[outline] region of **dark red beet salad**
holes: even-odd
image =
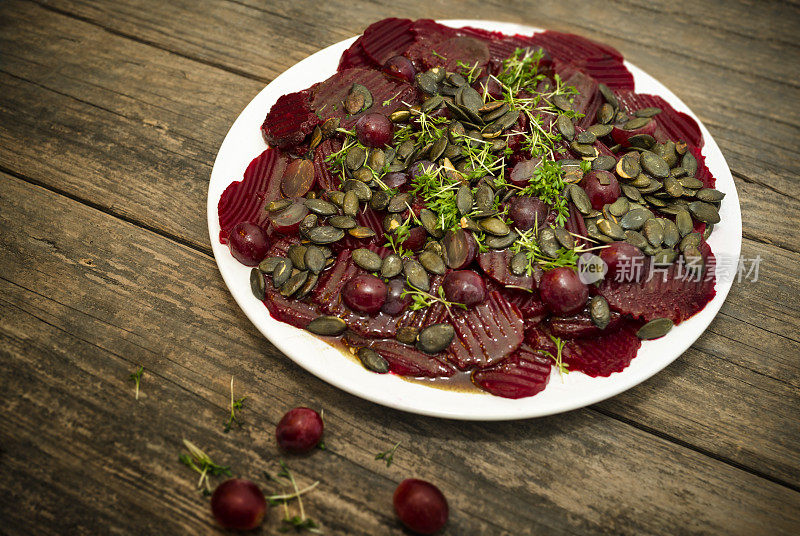
[[[624,369],[636,355],[641,339],[656,339],[703,308],[715,294],[714,258],[706,240],[718,218],[722,198],[700,152],[703,142],[697,123],[656,96],[638,94],[618,51],[575,35],[547,31],[531,36],[511,36],[470,28],[453,29],[428,20],[385,19],[370,26],[341,57],[337,74],[307,89],[280,97],[266,116],[261,130],[270,147],[250,163],[241,182],[232,183],[219,200],[220,239],[240,262],[252,267],[251,287],[277,320],[344,342],[370,371],[420,378],[445,378],[468,372],[477,388],[508,398],[530,397],[545,388],[552,368],[603,377]]]

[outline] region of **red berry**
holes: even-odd
[[[385,115],[378,113],[371,113],[363,116],[356,122],[355,131],[359,141],[365,146],[378,148],[386,146],[392,141],[394,128],[392,123]]]
[[[386,300],[381,309],[382,312],[394,316],[400,314],[412,301],[409,295],[402,296],[406,289],[403,279],[391,279],[388,284],[388,291]]]
[[[261,525],[267,513],[267,504],[264,496],[260,489],[251,481],[245,479],[234,478],[225,481],[218,485],[211,497],[211,507],[212,513],[217,521],[223,528],[237,530],[251,530]]]
[[[360,274],[348,281],[345,285],[342,292],[342,297],[345,303],[353,310],[369,314],[374,314],[378,312],[384,304],[386,300],[388,290],[386,284],[379,278],[369,274]]]
[[[450,301],[464,304],[468,306],[476,305],[484,301],[486,294],[486,286],[482,277],[473,270],[456,270],[448,273],[445,277],[442,284],[446,298]]]
[[[540,297],[549,310],[555,314],[572,314],[582,309],[588,299],[589,291],[587,285],[581,281],[575,270],[564,267],[558,267],[543,273],[539,286]]]
[[[618,278],[625,280],[638,281],[641,277],[644,266],[645,255],[635,246],[626,242],[614,242],[602,249],[599,256],[605,262],[608,267],[608,272],[606,277],[613,278]]]
[[[413,83],[416,72],[416,70],[411,60],[403,56],[395,56],[388,59],[381,70],[388,76],[402,80],[409,83]]]
[[[543,227],[550,211],[549,207],[542,200],[537,197],[514,197],[509,202],[509,208],[508,215],[518,229],[525,230],[533,229],[538,224],[539,228]]]
[[[595,210],[602,210],[604,205],[612,203],[617,200],[621,192],[619,184],[615,176],[607,171],[596,170],[587,174],[579,184],[586,192]]]
[[[428,535],[434,534],[446,524],[449,514],[449,510],[447,500],[439,489],[431,483],[417,479],[406,479],[398,485],[394,493],[393,500],[394,509],[401,522],[409,529],[419,534]]]
[[[318,445],[322,437],[324,429],[324,424],[321,417],[315,410],[304,407],[299,407],[291,410],[285,414],[276,427],[276,437],[279,447],[287,452],[296,454],[308,452]]]
[[[231,230],[228,237],[228,243],[232,256],[245,266],[256,266],[263,260],[267,253],[268,249],[268,244],[267,237],[263,230],[258,226],[249,222],[241,222],[234,226]]]

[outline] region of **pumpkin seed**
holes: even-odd
[[[664,190],[670,197],[678,197],[682,196],[684,192],[683,188],[678,180],[675,177],[667,176],[663,182]]]
[[[426,292],[430,290],[430,280],[424,268],[418,261],[412,259],[405,262],[403,270],[409,284],[418,289]]]
[[[556,121],[556,125],[563,138],[568,141],[572,141],[575,135],[575,129],[572,120],[565,115],[559,115]]]
[[[491,212],[494,201],[494,192],[490,186],[484,182],[481,182],[477,187],[475,197],[475,206],[481,214],[488,214]]]
[[[648,241],[654,246],[659,246],[663,243],[664,235],[664,229],[655,217],[647,220],[644,224],[643,229],[644,234]]]
[[[680,240],[680,234],[676,225],[673,221],[669,220],[665,220],[664,225],[664,233],[663,242],[668,248],[672,248],[677,245]]]
[[[649,151],[644,151],[640,156],[640,164],[645,171],[654,177],[663,179],[669,176],[669,167],[663,158],[662,158],[656,154]]]
[[[381,265],[381,276],[388,279],[399,275],[403,269],[403,263],[401,257],[395,253],[391,253],[384,258]]]
[[[647,220],[653,217],[651,212],[643,208],[634,208],[622,217],[619,223],[623,229],[638,230],[642,228]]]
[[[382,259],[377,253],[365,248],[359,248],[352,252],[351,256],[354,263],[361,268],[370,272],[377,272],[382,267]]]
[[[336,205],[341,208],[344,200],[345,193],[341,191],[337,190],[335,191],[331,191],[327,192],[327,196],[330,201]]]
[[[638,158],[626,155],[621,158],[616,164],[616,168],[615,169],[618,176],[624,179],[634,179],[641,173],[641,169]]]
[[[575,140],[577,143],[590,145],[595,143],[597,141],[597,137],[593,133],[589,131],[585,131],[578,133]]]
[[[325,315],[314,318],[306,327],[306,330],[317,335],[324,336],[339,336],[347,329],[347,325],[345,321],[338,317]]]
[[[285,209],[292,204],[292,200],[286,199],[275,200],[270,202],[267,206],[267,210],[270,212],[277,212],[281,211]]]
[[[360,202],[366,202],[370,200],[372,195],[372,190],[362,181],[354,179],[348,179],[344,184],[343,189],[346,193],[351,191],[355,192],[357,197]]]
[[[367,166],[373,170],[379,170],[383,168],[387,160],[386,153],[382,150],[378,148],[374,148],[369,152],[369,156],[367,159]]]
[[[715,224],[707,224],[704,230],[702,235],[704,240],[707,240],[711,235],[713,231],[714,225]]]
[[[276,265],[273,271],[273,284],[275,288],[279,288],[288,280],[292,273],[293,267],[291,261],[287,258],[282,258]]]
[[[689,189],[698,190],[704,187],[704,184],[698,179],[692,176],[685,176],[687,177],[682,177],[678,179],[680,183],[685,189]]]
[[[374,237],[377,234],[374,230],[368,227],[361,226],[357,226],[348,230],[348,234],[355,238],[360,239],[365,239]]]
[[[580,186],[573,184],[569,186],[569,196],[580,213],[587,214],[592,210],[592,207],[590,199],[584,190]]]
[[[640,249],[644,249],[648,244],[648,240],[642,234],[637,231],[631,230],[625,230],[625,241],[630,244]]]
[[[315,286],[318,281],[319,275],[312,272],[308,276],[305,282],[297,291],[294,295],[294,299],[301,299],[305,297],[311,293]]]
[[[609,135],[613,129],[613,125],[603,124],[595,124],[588,127],[587,130],[592,133],[598,138],[600,138]]]
[[[507,103],[503,103],[500,101],[496,101],[501,103],[501,105],[496,107],[492,111],[486,112],[483,116],[483,120],[487,123],[493,122],[501,117],[508,112],[510,108]],[[486,106],[484,106],[478,110],[479,112]]]
[[[564,248],[569,250],[574,249],[575,244],[572,236],[565,228],[561,227],[556,227],[554,230],[555,237],[559,244]]]
[[[423,226],[428,233],[435,238],[441,238],[443,231],[439,226],[439,220],[436,214],[429,209],[425,208],[420,211],[419,218]]]
[[[440,107],[443,103],[444,98],[440,95],[436,95],[427,99],[422,103],[421,108],[422,113],[428,113]]]
[[[650,321],[639,329],[637,333],[637,337],[643,340],[647,340],[659,338],[667,334],[672,328],[674,324],[672,320],[668,318],[657,318]]]
[[[592,298],[589,305],[590,313],[593,322],[599,329],[604,330],[610,322],[611,314],[609,305],[605,298],[599,295]]]
[[[675,250],[668,248],[660,248],[653,256],[653,262],[654,264],[663,266],[672,264],[677,257],[677,253]]]
[[[713,203],[722,201],[726,194],[715,189],[707,188],[703,188],[698,190],[696,194],[697,199],[704,202]]]
[[[319,273],[324,269],[327,258],[323,250],[316,246],[310,245],[305,248],[303,263],[306,268],[315,274]]]
[[[677,212],[675,216],[675,222],[681,236],[683,237],[692,232],[693,228],[693,224],[691,215],[686,208],[683,208]]]
[[[597,85],[601,94],[608,104],[610,104],[614,108],[619,108],[619,103],[615,94],[607,85],[601,83]]]
[[[358,146],[354,146],[349,149],[345,158],[345,164],[348,170],[354,171],[362,167],[366,162],[367,154],[365,150]]]
[[[701,274],[704,268],[704,260],[701,253],[697,247],[693,246],[688,246],[683,252],[686,269],[695,274]]]
[[[697,248],[701,241],[701,237],[700,233],[694,232],[686,235],[680,242],[679,247],[680,251],[684,252],[687,248]]]
[[[434,77],[430,74],[426,72],[415,74],[415,80],[419,88],[424,92],[430,95],[438,94],[437,88],[437,84]]]
[[[625,122],[621,127],[625,130],[637,130],[646,126],[650,123],[651,119],[647,117],[636,117]]]
[[[436,66],[431,68],[427,72],[427,74],[430,75],[437,84],[443,81],[446,75],[445,71],[441,66]]]
[[[461,220],[459,222],[460,227],[467,230],[472,231],[476,233],[482,232],[482,230],[476,221],[466,216],[462,216]]]
[[[273,256],[274,257],[268,257],[261,261],[262,262],[258,265],[258,269],[265,273],[271,275],[275,268],[275,267],[281,259],[281,257],[277,257]]]
[[[452,325],[448,323],[439,323],[427,327],[420,332],[418,336],[416,345],[419,350],[430,354],[434,354],[442,351],[448,347],[452,341],[455,335],[455,331]]]
[[[322,216],[329,216],[333,215],[337,213],[337,209],[334,204],[324,200],[320,199],[306,199],[305,202],[306,207],[312,212]]]
[[[285,282],[281,286],[279,290],[280,294],[285,297],[289,297],[296,293],[306,281],[308,277],[308,271],[300,271],[293,275]]]
[[[539,231],[537,241],[543,254],[548,257],[555,258],[558,256],[558,251],[560,247],[556,238],[555,231],[549,227],[545,227]]]
[[[301,220],[299,226],[299,230],[300,234],[307,237],[307,233],[316,226],[319,219],[317,215],[313,214],[309,214]]]
[[[479,93],[469,85],[463,85],[456,94],[454,99],[457,104],[477,114],[479,109],[483,106],[483,100]]]
[[[344,107],[348,114],[356,114],[360,112],[365,109],[365,96],[358,92],[351,92],[347,96],[344,101]]]
[[[686,170],[687,175],[693,176],[696,174],[698,167],[698,163],[694,155],[690,152],[686,152],[683,156],[681,163],[681,167]]]
[[[402,217],[398,214],[394,214],[390,213],[385,216],[383,220],[383,227],[386,232],[393,233],[396,229],[402,225],[403,221]]]
[[[428,271],[437,275],[443,275],[446,270],[446,266],[441,256],[429,250],[426,250],[419,254],[419,263]]]
[[[408,209],[411,199],[411,194],[407,193],[399,193],[390,199],[387,207],[387,211],[391,213],[399,213],[403,212]]]
[[[316,244],[328,244],[333,243],[343,238],[345,234],[343,230],[330,226],[321,226],[311,229],[307,234],[309,239]]]
[[[615,113],[614,107],[608,103],[604,103],[598,110],[596,116],[597,121],[601,124],[609,124],[613,120]]]
[[[610,220],[603,218],[599,218],[596,223],[599,231],[604,234],[616,240],[623,240],[625,236],[623,228],[617,223]]]
[[[491,235],[498,236],[506,236],[510,232],[510,228],[501,219],[494,217],[481,220],[479,223],[480,228]]]
[[[598,151],[594,146],[586,144],[582,144],[574,141],[570,145],[571,149],[577,154],[583,157],[591,158],[598,156]]]
[[[349,216],[340,215],[336,215],[328,218],[328,224],[334,227],[345,230],[353,228],[357,225],[355,219]]]
[[[396,339],[403,344],[412,345],[416,342],[419,331],[417,328],[408,326],[402,326],[397,328],[396,333]]]
[[[525,273],[528,264],[527,259],[525,252],[520,251],[513,256],[510,262],[510,270],[514,275],[521,276]]]
[[[456,200],[456,205],[460,214],[465,215],[471,213],[474,199],[471,190],[468,186],[462,184],[457,191]]]
[[[355,217],[357,215],[359,208],[359,201],[358,196],[355,191],[352,190],[345,193],[343,200],[342,207],[344,214],[351,217]]]
[[[701,201],[696,201],[689,203],[688,208],[692,216],[697,220],[706,223],[716,224],[720,221],[720,217],[717,208],[712,204]]]
[[[614,169],[618,161],[612,156],[608,155],[600,155],[592,161],[591,170],[597,170],[610,171]]]
[[[629,211],[630,207],[630,202],[624,197],[620,197],[609,206],[609,210],[610,214],[616,217],[621,217]]]
[[[653,117],[663,111],[659,108],[655,107],[648,107],[635,111],[634,114],[637,117],[645,118],[649,118]]]
[[[506,235],[501,237],[495,236],[487,236],[484,243],[488,248],[492,249],[501,250],[510,247],[516,240],[520,236],[515,232],[511,232]]]
[[[568,112],[573,110],[573,105],[570,99],[567,95],[560,93],[556,93],[552,98],[552,104],[556,107],[564,111]]]
[[[259,300],[263,300],[265,296],[265,284],[266,286],[264,275],[260,269],[253,267],[250,272],[250,280],[251,290],[254,296]]]
[[[368,370],[381,374],[387,373],[389,370],[389,364],[379,353],[372,349],[367,347],[362,347],[357,350],[357,355],[363,366]]]
[[[411,117],[411,114],[409,110],[396,110],[390,114],[389,119],[394,123],[403,123],[409,121]]]
[[[636,188],[626,184],[620,184],[620,187],[623,194],[626,197],[630,200],[635,202],[639,202],[643,201],[642,195]]]
[[[687,151],[688,147],[686,142],[682,140],[681,140],[677,142],[676,143],[676,153],[679,155],[684,155]]]
[[[307,270],[304,258],[307,248],[305,245],[299,244],[295,244],[290,246],[287,252],[287,257],[291,260],[294,267],[299,270]]]
[[[324,138],[330,138],[336,131],[340,125],[340,119],[335,117],[331,117],[321,124],[321,130]]]

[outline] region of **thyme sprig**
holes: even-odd
[[[450,301],[446,299],[443,286],[439,286],[435,294],[425,291],[414,286],[407,279],[406,284],[411,289],[405,289],[401,294],[401,299],[409,295],[413,302],[409,305],[409,309],[414,311],[429,307],[436,303],[441,303],[445,308],[447,313],[452,317],[451,307],[458,307],[464,309],[468,309],[465,304]]]
[[[316,481],[312,484],[302,489],[299,488],[292,472],[284,461],[280,460],[279,463],[281,469],[277,474],[277,478],[272,476],[265,471],[264,476],[268,479],[281,485],[290,484],[293,491],[289,493],[284,492],[267,496],[268,503],[273,506],[282,505],[284,510],[283,524],[279,530],[281,532],[286,532],[293,529],[297,532],[305,530],[312,533],[321,534],[322,532],[319,523],[307,516],[305,510],[301,496],[315,489],[319,485],[319,481]],[[288,507],[288,503],[296,498],[299,510],[299,514],[291,515]]]
[[[211,489],[209,476],[220,476],[218,475],[232,476],[229,466],[225,466],[219,465],[212,461],[209,456],[190,441],[183,439],[183,442],[189,453],[181,453],[179,457],[179,461],[188,467],[200,474],[197,487],[203,491],[203,494],[211,494]]]
[[[393,457],[396,451],[400,444],[398,441],[394,446],[387,450],[379,453],[375,455],[375,460],[381,460],[381,459],[385,461],[387,467],[390,467],[393,462]]]
[[[550,335],[550,338],[556,346],[557,352],[555,356],[550,351],[545,351],[545,354],[553,360],[557,369],[562,377],[563,382],[563,376],[569,373],[569,365],[563,362],[563,349],[566,343],[560,338]]]
[[[247,397],[245,396],[238,399],[234,399],[234,377],[232,376],[230,384],[230,416],[226,424],[225,423],[224,433],[228,433],[232,427],[235,422],[241,428],[241,424],[234,411],[243,409],[243,402]]]
[[[136,371],[129,375],[129,379],[134,382],[135,386],[135,400],[139,400],[140,384],[141,378],[144,371],[144,367],[140,366]]]

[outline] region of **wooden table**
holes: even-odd
[[[182,438],[190,439],[235,472],[273,490],[261,475],[285,459],[302,485],[320,480],[304,507],[331,534],[401,534],[390,503],[394,488],[404,477],[423,477],[442,487],[452,507],[447,534],[786,534],[800,532],[800,309],[798,305],[800,197],[800,56],[797,35],[800,7],[792,2],[617,1],[592,6],[574,1],[369,2],[136,0],[5,0],[0,7],[0,388],[0,534],[218,534],[193,472],[178,462]],[[211,255],[205,217],[207,184],[216,152],[232,121],[255,94],[284,69],[321,48],[361,32],[368,23],[387,16],[491,18],[574,32],[606,42],[675,91],[704,121],[727,157],[740,195],[744,224],[743,256],[762,258],[758,282],[736,282],[721,312],[698,342],[671,366],[647,382],[603,403],[555,417],[503,423],[462,423],[404,414],[350,396],[298,368],[257,332],[228,294]],[[286,410],[299,404],[325,410],[327,450],[305,457],[284,456],[275,449],[274,426]],[[246,396],[242,427],[225,434],[231,376],[235,376],[237,396]],[[402,443],[390,468],[373,457],[398,441]],[[282,514],[276,508],[261,534],[276,534]],[[144,366],[139,400],[128,375]]]

